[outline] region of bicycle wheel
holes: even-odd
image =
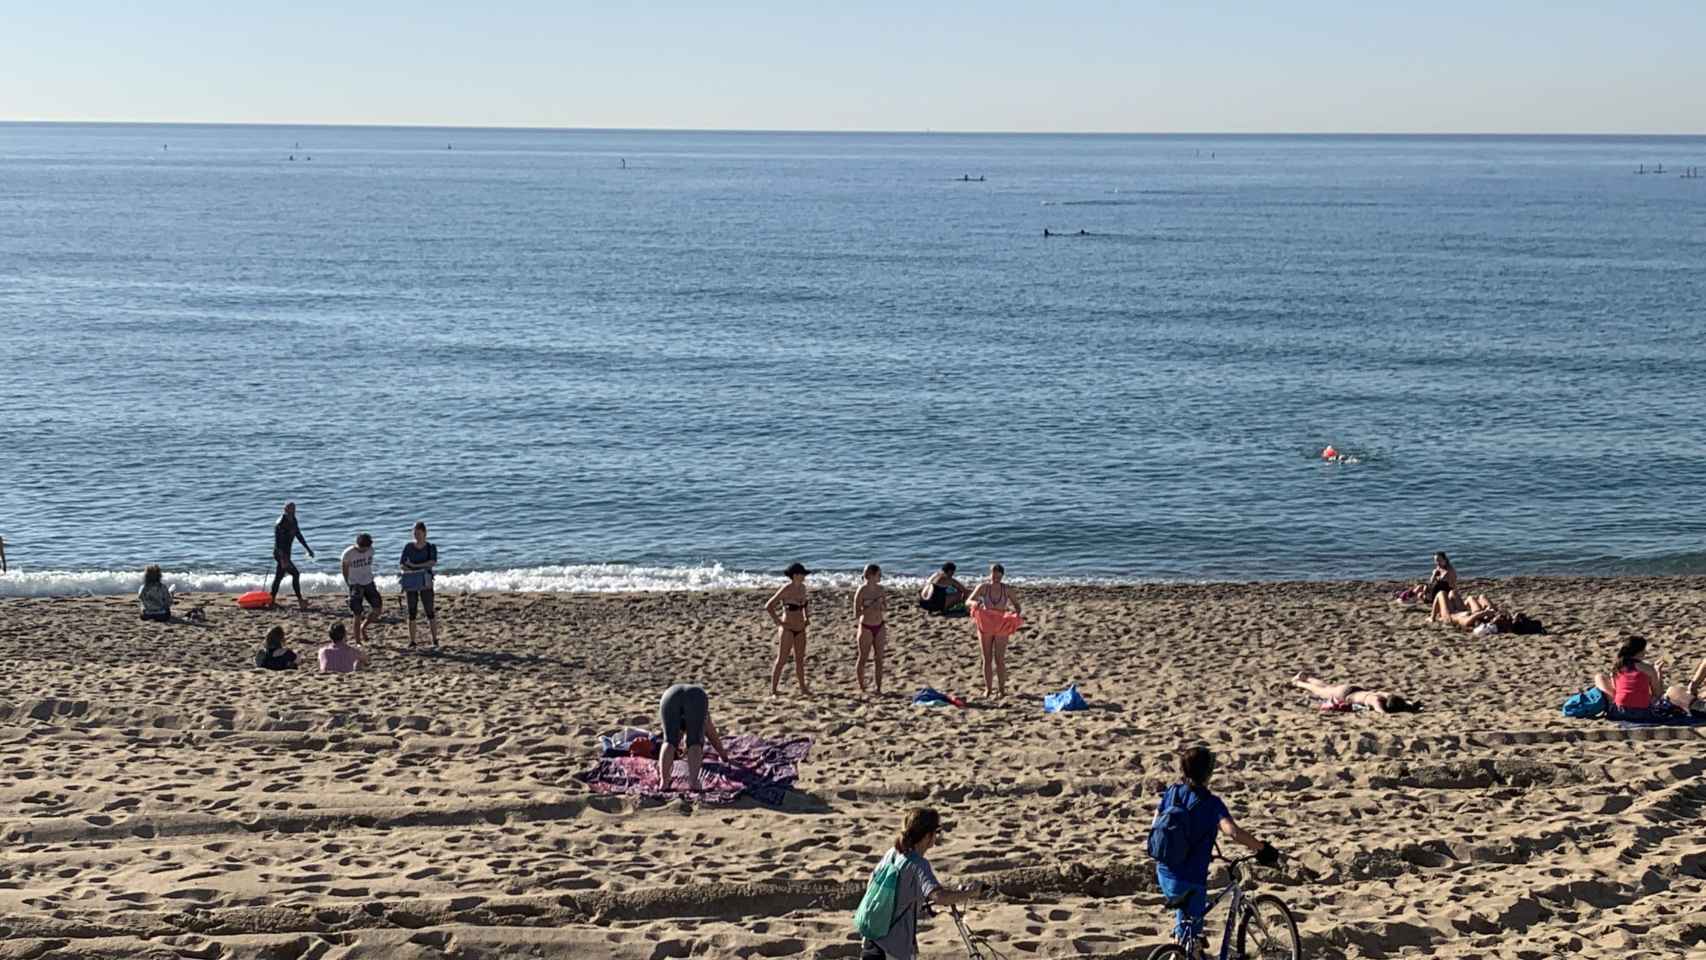
[[[1235,956],[1251,960],[1302,960],[1301,942],[1294,917],[1285,903],[1275,896],[1263,894],[1247,899],[1236,930]]]
[[[1188,955],[1184,947],[1177,944],[1166,944],[1156,948],[1149,956],[1147,960],[1188,960]]]

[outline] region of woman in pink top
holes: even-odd
[[[1605,674],[1595,674],[1594,685],[1611,699],[1616,709],[1624,711],[1648,710],[1665,689],[1663,681],[1663,663],[1656,666],[1640,658],[1646,652],[1647,642],[1644,637],[1630,636],[1624,640],[1619,649],[1614,669],[1609,679]]]

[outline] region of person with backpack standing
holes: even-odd
[[[937,811],[930,808],[914,808],[907,813],[901,833],[873,873],[866,892],[855,914],[855,926],[862,938],[861,960],[913,960],[917,955],[918,914],[924,905],[951,906],[980,897],[986,889],[981,882],[966,890],[947,890],[936,878],[925,854],[937,844],[944,829]]]
[[[1237,826],[1224,802],[1207,789],[1214,769],[1214,756],[1206,746],[1193,746],[1180,752],[1181,782],[1171,785],[1163,794],[1149,835],[1149,854],[1157,860],[1157,878],[1161,892],[1170,902],[1188,894],[1189,898],[1176,911],[1175,937],[1184,937],[1187,926],[1192,936],[1203,936],[1202,922],[1207,910],[1208,870],[1217,835],[1224,835],[1257,853],[1257,862],[1265,866],[1275,866],[1280,858],[1276,849]]]

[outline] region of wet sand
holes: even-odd
[[[1214,785],[1246,826],[1292,856],[1259,884],[1294,906],[1310,957],[1706,956],[1706,736],[1696,729],[1636,729],[1560,717],[1559,703],[1607,663],[1616,629],[1644,632],[1677,671],[1706,656],[1698,633],[1706,579],[1514,579],[1465,584],[1544,620],[1549,636],[1470,638],[1389,601],[1394,585],[1369,583],[1017,588],[1033,625],[1012,642],[1009,698],[984,700],[976,645],[967,622],[924,618],[896,590],[885,697],[857,694],[845,594],[815,593],[810,700],[768,696],[773,640],[756,593],[441,596],[445,646],[436,654],[405,651],[402,622],[380,624],[368,674],[262,673],[251,662],[266,627],[281,622],[307,658],[339,608],[325,596],[310,614],[238,611],[229,596],[192,596],[207,624],[142,624],[128,598],[0,599],[0,838],[0,958],[853,957],[850,911],[907,806],[929,802],[957,825],[932,860],[945,881],[986,880],[999,891],[969,917],[1005,957],[1145,956],[1169,928],[1141,842],[1177,745],[1205,741],[1222,756]],[[589,766],[594,736],[625,725],[654,726],[658,694],[674,681],[703,683],[724,731],[817,739],[784,810],[593,796],[572,775]],[[1413,694],[1427,704],[1421,715],[1322,714],[1286,681],[1300,669]],[[1044,715],[1040,697],[1076,681],[1093,709],[1074,715]],[[923,929],[923,957],[964,956],[945,917]],[[966,710],[912,708],[909,694],[926,685],[973,700]]]

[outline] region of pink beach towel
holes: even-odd
[[[730,755],[727,763],[714,759],[715,753],[708,745],[701,773],[703,791],[694,794],[686,788],[687,769],[684,758],[676,761],[670,790],[660,788],[656,760],[629,756],[600,759],[591,769],[577,775],[593,792],[663,798],[685,796],[710,804],[730,804],[745,794],[772,807],[781,805],[790,786],[798,779],[798,765],[806,760],[813,740],[805,737],[773,742],[746,734],[723,738]]]

